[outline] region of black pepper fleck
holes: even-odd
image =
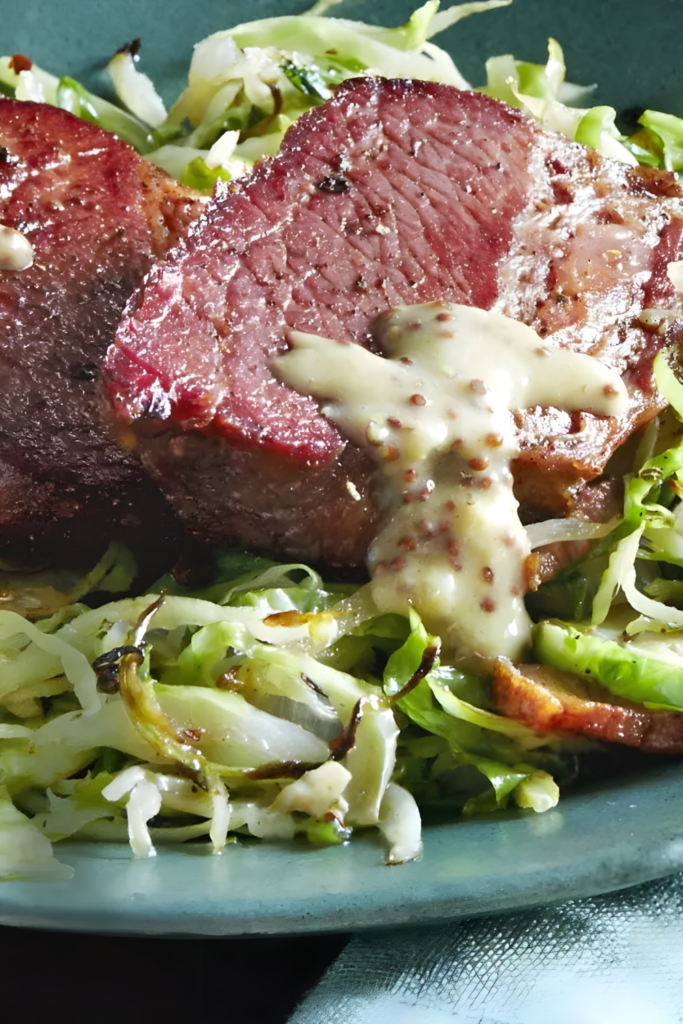
[[[93,363],[82,363],[75,367],[72,375],[76,380],[91,381],[96,379],[98,370],[97,365]]]
[[[328,176],[321,181],[317,186],[320,191],[336,194],[344,193],[349,190],[349,185],[345,178],[341,177]]]

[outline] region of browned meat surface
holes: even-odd
[[[500,659],[496,665],[492,686],[492,699],[497,710],[507,717],[523,722],[539,732],[561,730],[639,748],[647,753],[683,754],[683,714],[675,712],[652,711],[612,695],[609,691],[576,675],[541,665],[524,665],[517,669],[508,661]]]
[[[540,133],[531,158],[535,184],[533,202],[515,222],[515,241],[509,257],[501,267],[501,298],[497,306],[506,313],[529,324],[555,344],[593,355],[622,375],[631,395],[630,411],[619,420],[539,408],[516,413],[522,451],[513,468],[519,501],[537,511],[568,514],[577,509],[590,515],[591,488],[582,486],[599,475],[613,450],[636,429],[649,421],[664,404],[652,387],[651,362],[664,340],[637,320],[642,309],[653,307],[680,308],[666,271],[668,263],[683,254],[683,193],[672,176],[647,168],[630,168],[552,134]]]
[[[642,328],[635,319],[647,304],[670,305],[675,301],[665,264],[680,253],[683,205],[673,176],[630,169],[544,131],[518,112],[485,97],[430,83],[363,79],[344,84],[330,102],[306,115],[288,132],[282,152],[248,178],[223,189],[190,238],[151,273],[122,324],[106,362],[106,382],[122,424],[132,423],[144,462],[196,536],[213,541],[235,538],[250,546],[331,564],[361,564],[378,520],[370,465],[319,413],[315,403],[283,387],[269,372],[270,358],[285,349],[290,328],[371,345],[374,319],[390,307],[440,299],[501,310],[532,324],[543,338],[595,355],[623,373],[632,396],[630,413],[619,421],[538,409],[519,414],[522,454],[515,467],[519,495],[533,517],[567,510],[586,482],[600,473],[614,447],[659,407],[651,388],[651,360],[663,338]]]
[[[0,542],[3,547],[53,541],[71,530],[76,540],[99,536],[111,524],[134,525],[147,515],[170,518],[156,487],[148,480],[135,454],[121,449],[103,421],[97,378],[101,361],[112,338],[126,302],[156,257],[177,241],[201,209],[194,195],[148,164],[116,138],[66,112],[47,105],[0,99],[0,223],[22,232],[34,248],[34,265],[22,271],[0,270]]]

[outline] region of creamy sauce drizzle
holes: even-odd
[[[21,271],[28,269],[33,264],[34,256],[34,251],[31,244],[24,234],[10,227],[0,225],[0,270]]]
[[[677,293],[683,293],[683,261],[676,261],[674,262],[670,262],[667,266],[667,275]]]
[[[381,469],[385,521],[368,555],[374,601],[380,611],[404,613],[413,604],[430,631],[439,635],[452,660],[485,669],[499,654],[519,661],[529,642],[530,622],[522,599],[527,588],[524,563],[531,550],[513,496],[510,462],[519,449],[511,410],[539,405],[617,416],[624,412],[629,398],[620,377],[592,357],[547,345],[531,328],[498,313],[445,303],[434,303],[391,311],[378,322],[378,338],[387,359],[359,347],[293,331],[290,336],[292,351],[274,361],[274,369],[289,386],[328,402],[321,409],[359,446],[371,454]]]

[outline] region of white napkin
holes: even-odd
[[[620,892],[513,913],[434,926],[357,934],[290,1019],[289,1024],[547,1024],[683,1024],[683,874]]]

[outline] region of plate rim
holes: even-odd
[[[422,860],[402,866],[384,866],[379,836],[367,833],[340,847],[307,847],[297,842],[265,843],[251,840],[229,846],[220,859],[211,856],[208,847],[159,847],[159,857],[136,861],[126,845],[66,840],[56,845],[56,857],[77,869],[71,881],[7,881],[0,883],[0,925],[97,934],[180,937],[278,936],[351,931],[424,924],[511,911],[536,905],[597,895],[660,878],[683,867],[683,762],[673,762],[647,771],[589,783],[565,796],[556,809],[537,816],[533,810],[425,826],[425,851]],[[488,842],[509,853],[508,872],[459,870],[463,863],[486,862]],[[244,872],[245,898],[229,894],[236,863],[238,875],[245,857],[251,857]],[[602,818],[606,830],[591,836],[591,830]],[[529,869],[520,866],[519,857],[531,857]],[[322,884],[326,871],[335,884]],[[267,876],[258,891],[260,870]]]

